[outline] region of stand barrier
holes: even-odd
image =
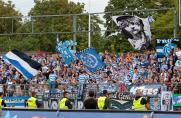
[[[110,110],[105,110],[101,111],[97,110],[62,110],[56,111],[58,110],[39,109],[28,109],[30,110],[24,109],[4,109],[6,108],[2,109],[2,118],[180,118],[181,114],[181,112],[170,112],[150,111],[128,111]]]

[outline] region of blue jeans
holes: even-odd
[[[55,81],[51,81],[50,84],[50,94],[54,92],[55,91],[55,87],[56,83]]]

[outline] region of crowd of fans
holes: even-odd
[[[152,50],[153,51],[147,51],[143,53],[131,53],[113,54],[106,51],[104,53],[100,53],[100,57],[104,63],[104,67],[96,72],[92,73],[88,71],[80,60],[76,60],[69,65],[64,65],[62,62],[61,57],[58,56],[58,54],[35,54],[31,55],[32,59],[42,64],[42,69],[38,75],[30,80],[25,79],[13,66],[5,63],[1,57],[0,62],[0,84],[3,88],[4,92],[9,96],[18,95],[25,95],[29,93],[24,91],[32,91],[55,92],[61,92],[65,90],[71,91],[75,91],[75,88],[82,92],[85,87],[84,84],[88,84],[95,85],[94,87],[99,91],[107,89],[110,92],[119,92],[121,85],[124,85],[126,88],[132,85],[139,84],[149,84],[158,83],[167,85],[171,91],[174,87],[171,85],[175,82],[181,82],[181,68],[177,65],[175,66],[176,61],[180,58],[175,52],[171,52],[169,56],[161,59],[158,59],[156,52]],[[180,48],[175,51],[179,54],[181,53]],[[127,89],[123,90],[126,91]]]

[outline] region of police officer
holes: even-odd
[[[62,109],[66,110],[71,109],[72,109],[72,107],[71,103],[69,99],[69,94],[66,90],[63,94],[63,98],[59,101],[59,108]]]
[[[36,98],[36,93],[34,92],[32,92],[32,97],[31,97],[27,100],[27,104],[28,108],[33,109],[35,109],[39,107],[38,100]]]
[[[107,90],[103,90],[103,96],[101,96],[98,98],[97,105],[99,110],[108,109],[109,103],[108,95],[109,95]]]
[[[142,111],[149,110],[150,106],[148,101],[144,98],[142,97],[142,93],[140,89],[137,89],[136,92],[136,96],[134,100],[133,99],[133,104],[132,109],[135,110],[141,110]]]
[[[3,92],[0,92],[0,109],[4,107],[6,107],[6,105],[3,99],[2,100],[3,96]]]

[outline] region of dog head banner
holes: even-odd
[[[136,16],[113,16],[112,18],[116,24],[120,29],[122,32],[126,37],[130,43],[133,47],[134,49],[139,50],[147,49],[149,47],[151,39],[151,34],[149,20],[148,18],[140,18]]]

